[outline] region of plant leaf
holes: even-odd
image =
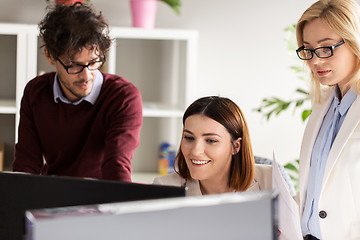
[[[298,173],[298,169],[295,165],[291,163],[286,163],[288,164],[284,165],[284,168],[291,171]]]
[[[297,91],[295,92],[301,93],[307,95],[309,95],[309,92],[299,88],[295,90]]]
[[[296,72],[298,73],[302,73],[303,72],[303,68],[298,66],[291,66],[290,68]]]
[[[298,100],[297,102],[296,100],[296,105],[294,106],[298,107],[302,106],[304,102],[304,100]]]
[[[175,12],[175,13],[179,15],[180,13],[181,1],[179,0],[159,0],[169,5]]]
[[[313,110],[304,110],[302,113],[302,120],[305,121],[310,115],[312,111]]]

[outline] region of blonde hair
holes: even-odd
[[[306,24],[314,19],[319,18],[325,22],[337,35],[341,36],[345,43],[358,58],[357,65],[357,70],[351,79],[348,84],[356,89],[357,94],[360,94],[360,70],[359,66],[360,60],[360,6],[353,0],[319,0],[308,8],[303,14],[297,23],[296,32],[298,47],[302,47],[304,43],[303,38],[303,30]],[[311,96],[314,101],[320,102],[322,92],[320,84],[315,75],[311,71]]]

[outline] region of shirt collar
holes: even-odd
[[[341,100],[339,100],[340,89],[336,84],[334,95],[334,99],[335,107],[338,107],[339,112],[342,117],[348,110],[357,97],[357,94],[351,89],[348,90]]]
[[[100,94],[101,89],[103,82],[103,76],[99,70],[97,70],[96,76],[94,82],[92,90],[89,95],[75,102],[72,102],[67,99],[63,94],[58,81],[58,73],[55,74],[54,81],[53,91],[54,95],[54,100],[57,104],[59,99],[63,102],[69,104],[77,105],[84,101],[84,100],[94,105]]]

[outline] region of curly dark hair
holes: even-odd
[[[97,15],[89,5],[78,3],[73,4],[75,5],[68,6],[59,4],[49,7],[49,11],[44,18],[39,24],[40,36],[43,39],[44,45],[40,47],[45,47],[50,55],[54,58],[56,58],[66,53],[70,59],[73,56],[84,48],[91,50],[96,49],[98,56],[103,56],[109,49],[111,44],[111,40],[109,36],[109,28],[101,12]]]

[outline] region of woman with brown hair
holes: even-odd
[[[227,98],[213,96],[211,97],[204,97],[197,100],[188,107],[183,116],[183,131],[182,138],[178,154],[176,158],[176,172],[171,174],[160,177],[154,178],[154,184],[182,186],[188,187],[188,196],[226,193],[229,192],[271,190],[271,166],[259,165],[255,165],[247,123],[241,110],[234,102]]]

